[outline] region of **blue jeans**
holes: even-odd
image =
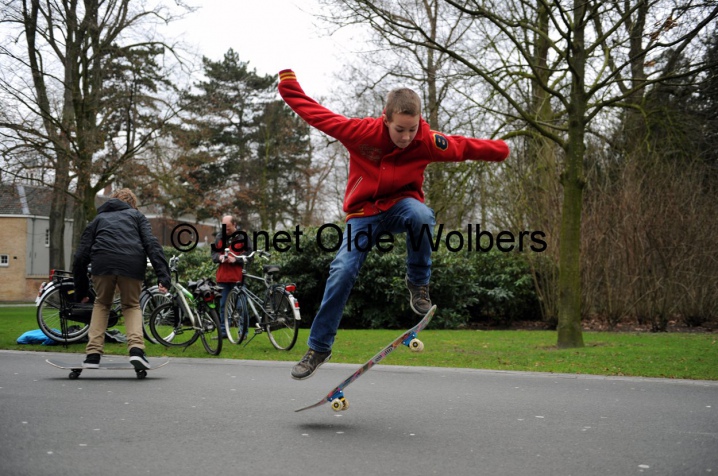
[[[388,244],[377,244],[377,238],[384,234],[406,233],[407,255],[406,263],[407,267],[406,274],[410,282],[417,285],[425,285],[429,283],[431,272],[431,239],[435,223],[434,212],[427,206],[414,198],[406,198],[399,201],[387,211],[374,216],[353,218],[347,221],[341,246],[331,264],[322,302],[311,327],[308,346],[317,352],[327,352],[331,350],[343,313],[344,308],[359,272],[370,249],[378,247],[389,248]],[[373,240],[369,244],[369,235]],[[348,246],[351,237],[351,248]]]
[[[220,327],[222,335],[226,334],[224,319],[224,314],[225,304],[228,296],[231,291],[234,287],[234,283],[217,283],[221,288],[222,290],[220,298],[220,309],[219,313],[220,317]]]

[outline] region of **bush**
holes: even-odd
[[[163,250],[168,262],[172,256],[180,256],[178,267],[179,278],[181,282],[186,284],[189,281],[194,281],[203,278],[209,278],[214,279],[216,275],[217,265],[211,261],[211,251],[209,247],[198,247],[188,252],[181,252],[173,247],[164,247]],[[157,278],[151,266],[148,266],[146,270],[146,283],[151,286],[157,284]]]
[[[508,325],[515,320],[540,319],[540,310],[529,269],[521,253],[505,253],[494,250],[487,252],[452,252],[441,246],[432,256],[432,279],[430,291],[432,301],[439,306],[439,312],[432,322],[431,327],[451,329],[478,323]],[[344,312],[342,328],[407,328],[416,323],[417,318],[409,306],[408,293],[404,280],[406,252],[405,239],[397,237],[391,252],[370,251],[357,279]],[[273,253],[272,261],[282,266],[283,279],[295,282],[297,286],[296,296],[302,309],[303,325],[309,325],[321,303],[330,265],[336,252],[321,250],[317,242],[316,229],[307,229],[301,237],[299,251],[293,248],[285,253]],[[336,244],[339,236],[329,237],[327,233],[322,233],[322,244],[326,249]]]

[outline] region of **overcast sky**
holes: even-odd
[[[338,55],[347,51],[346,44],[350,44],[349,33],[337,35],[330,38],[322,36],[322,32],[312,24],[316,22],[310,13],[317,10],[316,0],[201,0],[193,0],[192,4],[201,6],[199,10],[172,24],[169,30],[173,36],[177,35],[188,44],[195,45],[199,53],[214,60],[220,60],[231,46],[239,55],[241,61],[245,61],[260,74],[277,74],[281,69],[290,68],[294,70],[308,94],[317,96],[327,92],[333,74],[342,68]]]

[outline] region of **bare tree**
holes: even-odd
[[[2,153],[5,160],[4,169],[20,177],[54,187],[50,216],[50,267],[64,267],[64,224],[68,197],[75,199],[73,244],[78,242],[86,221],[95,214],[94,196],[147,146],[153,136],[173,113],[161,99],[161,90],[168,91],[171,83],[163,66],[154,59],[171,49],[153,37],[155,22],[171,21],[173,15],[169,9],[161,6],[145,10],[145,5],[127,0],[96,1],[61,0],[54,2],[4,0],[0,23],[10,29],[9,40],[0,50],[0,60],[6,73],[0,79],[3,112],[0,116],[0,131],[5,139]],[[52,173],[33,173],[38,168],[49,169]],[[40,160],[27,161],[27,157]]]

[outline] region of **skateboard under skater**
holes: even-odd
[[[151,368],[147,370],[143,369],[137,369],[129,362],[114,362],[100,363],[99,368],[84,368],[81,363],[77,364],[73,363],[68,363],[57,360],[46,359],[47,363],[55,367],[71,371],[68,376],[71,379],[77,379],[84,370],[135,370],[137,379],[144,379],[147,375],[148,370],[154,370],[162,367],[168,364],[170,360],[166,360],[158,364],[154,364]]]
[[[332,410],[337,411],[345,410],[350,406],[344,395],[343,390],[362,375],[383,359],[400,345],[406,345],[411,350],[417,352],[422,351],[424,347],[422,342],[416,338],[417,334],[425,328],[431,320],[438,306],[434,305],[422,319],[419,323],[398,337],[358,369],[350,376],[334,388],[323,398],[318,402],[309,406],[294,411],[299,412],[319,406],[330,401]]]

